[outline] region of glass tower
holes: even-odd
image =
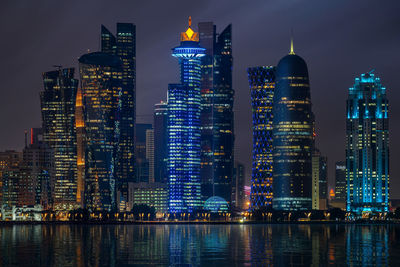
[[[78,80],[74,79],[74,68],[60,69],[58,70],[43,73],[44,90],[40,93],[42,117],[43,141],[54,151],[54,176],[52,180],[53,209],[72,209],[76,207],[77,175],[77,158],[76,139],[75,116],[75,109]]]
[[[162,101],[159,103],[155,104],[154,113],[154,147],[156,148],[154,152],[155,170],[155,182],[167,183],[167,137],[168,139],[167,130],[167,125],[168,115],[167,117],[168,106],[166,102]]]
[[[307,65],[303,59],[294,53],[292,43],[290,53],[279,61],[276,72],[276,84],[273,102],[273,159],[273,208],[279,210],[311,210],[312,170],[313,132],[313,115],[311,109],[311,104],[310,89]]]
[[[223,198],[230,203],[232,191],[232,179],[234,175],[234,117],[233,109],[234,91],[232,87],[232,28],[229,24],[221,33],[217,34],[215,25],[211,22],[202,22],[198,24],[200,45],[206,49],[205,56],[201,58],[201,115],[201,173],[202,195],[204,201],[212,196],[218,196]]]
[[[263,207],[271,207],[273,195],[272,186],[273,181],[272,170],[273,157],[272,146],[273,112],[272,114],[273,104],[273,100],[275,84],[275,67],[269,66],[263,66],[259,67],[252,67],[247,70],[251,94],[253,128],[252,171],[250,202],[250,209],[253,210]]]
[[[352,211],[360,214],[364,212],[387,212],[389,207],[389,179],[388,114],[388,100],[386,96],[386,88],[382,86],[380,79],[372,71],[356,78],[354,86],[349,89],[349,95],[347,101],[346,146],[347,202],[346,207],[348,211]]]
[[[134,154],[135,146],[134,141],[136,110],[136,26],[131,23],[117,23],[117,32],[115,37],[105,26],[101,26],[101,50],[102,52],[118,56],[122,63],[122,80],[121,105],[119,113],[119,131],[118,151],[117,155],[118,159],[115,166],[116,170],[117,188],[120,193],[120,197],[126,201],[128,197],[128,183],[134,181],[135,173],[135,161]],[[118,200],[117,205],[121,202]]]
[[[200,161],[200,142],[201,138],[200,123],[201,99],[200,89],[201,77],[201,57],[205,55],[205,49],[199,46],[199,34],[191,29],[191,19],[189,16],[189,26],[186,32],[181,33],[181,45],[172,49],[172,55],[179,59],[181,71],[181,84],[169,84],[168,93],[168,168],[169,194],[169,212],[175,213],[188,212],[192,212],[196,209],[201,208]]]
[[[122,63],[119,57],[100,52],[96,52],[83,55],[79,60],[80,65],[81,87],[83,97],[84,113],[84,121],[86,138],[85,149],[85,196],[86,208],[93,210],[114,210],[117,208],[116,197],[116,160],[118,153],[119,145],[118,141],[120,132],[119,125],[120,112],[121,108],[122,80]]]

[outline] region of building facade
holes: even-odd
[[[273,111],[273,100],[275,84],[275,67],[269,66],[262,66],[247,69],[251,94],[252,114],[253,127],[252,125],[253,135],[252,164],[251,191],[250,196],[250,209],[253,210],[272,206],[273,192],[273,153],[272,149]]]
[[[53,209],[59,210],[72,209],[77,207],[76,199],[77,185],[77,158],[76,139],[75,116],[76,94],[77,94],[78,80],[74,79],[74,68],[61,69],[44,73],[43,74],[44,90],[40,94],[42,118],[43,140],[54,152],[54,175],[52,185]]]
[[[346,210],[360,214],[366,212],[387,212],[389,209],[389,153],[388,100],[386,94],[386,89],[381,83],[380,79],[372,72],[366,73],[355,79],[354,85],[350,88],[347,103],[346,138],[346,165],[347,191]]]
[[[152,130],[152,124],[138,123],[136,125],[136,135],[135,133],[136,138],[135,142],[136,150],[135,148],[136,166],[136,177],[135,182],[150,182],[150,163],[147,155],[147,146],[148,140],[147,135],[147,131]]]
[[[117,23],[117,29],[115,37],[106,27],[102,25],[101,30],[101,52],[113,55],[118,56],[122,62],[121,67],[121,78],[122,86],[120,98],[119,117],[119,134],[117,158],[115,169],[117,187],[118,191],[122,198],[126,200],[128,196],[128,183],[134,181],[135,177],[135,139],[134,135],[135,131],[136,115],[136,26],[131,23]],[[119,205],[119,200],[117,204]]]
[[[311,103],[310,88],[307,65],[303,59],[294,53],[292,41],[290,54],[280,60],[276,72],[276,83],[273,102],[273,185],[273,205],[276,210],[310,210],[312,205],[312,163],[313,141],[313,115],[311,109]]]
[[[110,211],[117,209],[116,184],[116,174],[117,156],[119,152],[119,136],[120,132],[119,125],[121,103],[122,85],[122,63],[119,57],[105,53],[99,52],[82,55],[79,59],[81,82],[81,88],[83,97],[84,109],[85,143],[85,200],[86,208],[93,210],[106,210]]]
[[[232,85],[232,68],[233,64],[232,55],[232,26],[228,25],[220,34],[216,33],[216,26],[211,22],[200,22],[198,25],[200,46],[206,49],[205,54],[201,59],[201,83],[200,87],[201,91],[201,175],[202,197],[205,200],[212,196],[218,196],[224,198],[229,204],[231,201],[231,194],[232,182],[234,174],[234,114],[233,110],[234,92]]]
[[[163,213],[168,211],[168,188],[167,184],[163,183],[150,183],[141,182],[137,183],[129,183],[129,190],[128,205],[129,209],[132,209],[134,205],[147,205],[150,207],[154,207],[156,212],[160,212]]]
[[[154,176],[156,182],[167,183],[168,176],[167,175],[167,141],[168,143],[167,122],[168,118],[167,115],[168,107],[167,102],[162,101],[159,103],[155,104],[154,113],[154,148],[155,146],[154,155]]]
[[[191,29],[191,18],[189,18],[189,26],[186,32],[181,32],[181,42],[179,46],[172,49],[172,55],[179,59],[181,78],[180,84],[169,84],[168,93],[168,165],[169,199],[168,208],[171,213],[191,212],[202,207],[201,196],[200,169],[201,163],[200,152],[201,132],[200,123],[201,101],[200,85],[201,83],[201,59],[205,54],[205,49],[199,45],[199,34]]]
[[[312,158],[312,209],[319,210],[323,210],[327,209],[328,194],[327,179],[327,157],[321,155],[320,151],[318,149],[314,149],[314,152]]]
[[[347,190],[346,171],[346,162],[342,161],[340,161],[335,163],[335,201],[343,202],[344,204],[346,201],[346,197],[347,193],[346,188]]]

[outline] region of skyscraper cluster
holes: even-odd
[[[172,49],[172,56],[178,59],[181,77],[179,83],[168,84],[168,100],[155,104],[153,123],[136,123],[136,26],[130,23],[117,23],[115,35],[102,24],[100,33],[101,51],[87,53],[79,57],[79,79],[75,78],[75,69],[56,66],[56,70],[43,73],[44,90],[40,94],[43,126],[37,129],[32,129],[31,142],[27,143],[23,153],[12,151],[4,152],[4,172],[2,180],[2,202],[10,207],[21,205],[41,205],[45,209],[64,211],[82,208],[92,211],[128,211],[138,204],[157,205],[159,211],[176,213],[191,212],[202,209],[206,200],[215,197],[227,203],[223,207],[241,205],[244,182],[244,168],[240,164],[236,172],[233,155],[234,145],[232,63],[231,24],[218,34],[212,22],[199,22],[199,32],[194,31],[189,17],[189,27],[181,35],[181,44]]]
[[[253,157],[250,202],[250,210],[271,209],[287,211],[310,210],[324,210],[328,208],[328,191],[327,158],[320,153],[315,144],[316,135],[315,124],[315,117],[311,109],[310,87],[307,66],[304,60],[294,53],[292,40],[290,53],[281,59],[276,67],[270,66],[254,67],[247,69],[251,94],[253,121]],[[337,162],[335,167],[336,173],[336,198],[330,203],[335,207],[340,207],[360,215],[370,212],[387,212],[389,208],[389,159],[388,136],[388,101],[386,97],[386,90],[372,71],[355,79],[355,85],[349,89],[349,97],[347,101],[346,142],[346,162]],[[332,199],[335,192],[332,188]]]
[[[42,127],[25,132],[25,146],[22,152],[8,151],[0,152],[0,200],[3,207],[40,205],[44,209],[67,211],[82,208],[92,211],[131,211],[135,205],[147,205],[155,207],[157,211],[181,215],[205,210],[219,212],[244,208],[245,167],[234,159],[234,92],[232,82],[232,25],[219,32],[213,22],[200,22],[196,33],[189,16],[189,27],[180,34],[180,44],[172,49],[172,55],[177,61],[180,72],[180,81],[168,85],[167,100],[154,104],[153,123],[136,123],[136,26],[131,23],[117,23],[115,35],[102,24],[100,37],[101,50],[79,56],[79,79],[75,78],[75,69],[56,66],[55,70],[43,73],[43,89],[40,93]],[[316,125],[312,107],[309,76],[306,62],[294,52],[292,40],[289,54],[283,57],[276,66],[248,67],[252,111],[253,135],[250,204],[247,208],[253,211],[264,209],[290,211],[324,210],[333,205],[360,214],[367,212],[388,212],[389,198],[388,102],[385,88],[372,71],[356,78],[347,100],[346,143],[346,160],[335,163],[336,181],[335,189],[328,190],[328,160],[316,146]]]

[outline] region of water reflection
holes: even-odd
[[[142,266],[252,266],[334,266],[349,265],[353,266],[384,265],[400,266],[399,226],[391,225],[375,225],[371,226],[353,225],[101,225],[14,225],[16,226],[0,226],[0,266],[7,266]]]

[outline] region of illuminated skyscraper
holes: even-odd
[[[342,202],[346,202],[346,190],[347,186],[346,175],[346,162],[342,161],[335,163],[335,201]]]
[[[231,200],[231,193],[234,164],[234,117],[233,109],[234,91],[232,87],[232,28],[230,24],[219,34],[217,34],[215,25],[211,22],[202,22],[198,24],[200,45],[206,49],[205,56],[201,58],[201,107],[201,173],[202,195],[204,200],[212,196],[218,196],[223,198],[230,203]]]
[[[250,200],[250,209],[252,210],[264,207],[271,207],[272,203],[273,193],[272,187],[273,181],[272,171],[273,155],[272,148],[273,110],[273,101],[275,82],[275,67],[269,66],[248,68],[248,76],[251,93],[253,126],[252,174]]]
[[[200,144],[201,136],[200,123],[201,101],[200,87],[201,79],[201,57],[205,55],[205,49],[199,46],[199,34],[191,29],[191,18],[189,18],[189,26],[186,32],[181,32],[181,45],[172,49],[172,55],[179,59],[181,71],[181,84],[169,84],[168,93],[168,170],[169,192],[169,212],[177,213],[186,212],[192,212],[196,209],[202,207],[201,198],[200,171]]]
[[[360,214],[364,212],[387,212],[389,207],[389,170],[388,101],[386,94],[386,88],[382,86],[380,79],[372,71],[355,78],[355,83],[353,87],[349,88],[349,95],[347,101],[346,145],[347,204],[346,209]]]
[[[294,53],[292,42],[290,54],[280,60],[276,72],[276,84],[273,102],[273,159],[273,207],[278,210],[311,210],[312,169],[313,135],[313,115],[311,109],[311,104],[310,89],[307,65],[303,59]]]
[[[134,181],[135,175],[135,162],[134,153],[135,149],[134,138],[136,118],[136,26],[131,23],[117,23],[117,30],[116,37],[105,27],[102,24],[101,31],[101,50],[102,52],[118,56],[122,63],[122,90],[120,98],[119,125],[119,136],[117,157],[118,159],[115,167],[116,171],[117,187],[123,199],[128,199],[128,183]],[[119,200],[117,204],[119,205]]]
[[[84,185],[85,165],[85,138],[84,109],[83,105],[82,92],[81,88],[78,88],[76,100],[76,112],[75,116],[76,120],[77,147],[77,203],[82,207],[84,207],[84,191],[85,183]]]
[[[68,68],[49,72],[43,73],[44,90],[40,93],[42,117],[43,141],[54,151],[54,175],[52,185],[53,189],[54,209],[72,209],[76,207],[77,173],[77,160],[76,139],[75,116],[75,109],[78,80],[74,79],[74,68]]]
[[[93,210],[113,210],[117,208],[116,197],[116,162],[119,145],[120,123],[119,123],[121,103],[122,85],[122,63],[119,57],[100,52],[96,52],[83,55],[79,59],[80,67],[81,85],[84,107],[85,145],[85,196],[86,208]]]
[[[168,120],[167,111],[167,103],[163,101],[159,103],[155,104],[154,115],[154,145],[155,149],[154,153],[155,175],[155,182],[167,183],[167,142],[168,138],[167,129],[167,118]]]

